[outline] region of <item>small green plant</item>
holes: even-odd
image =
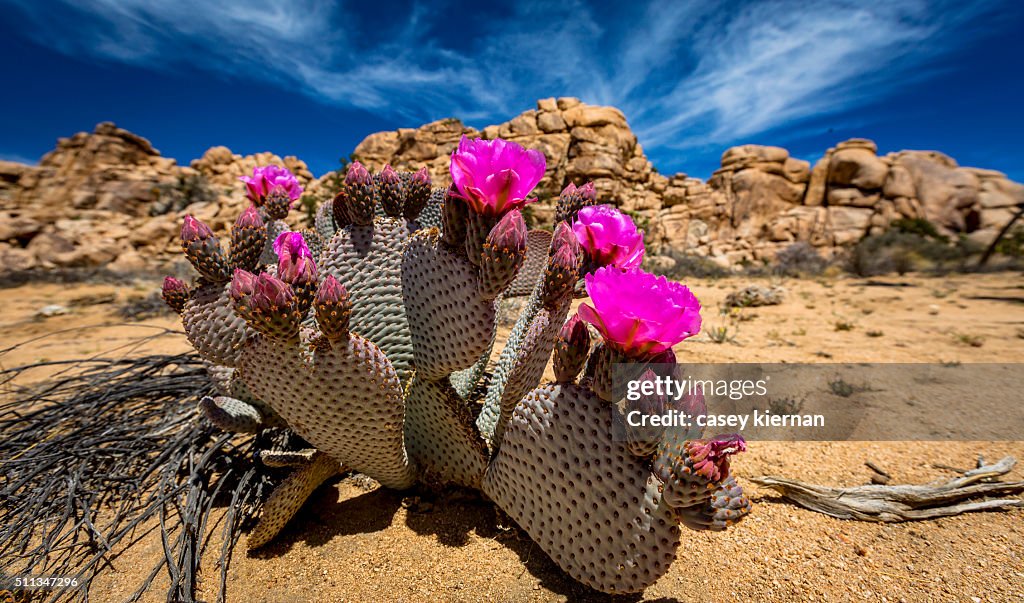
[[[769,399],[769,410],[774,414],[790,415],[799,413],[803,407],[803,403],[791,398],[781,398],[777,399]]]
[[[846,320],[840,319],[834,325],[835,331],[852,331],[856,326],[851,322]]]
[[[726,342],[735,343],[736,330],[730,330],[729,325],[722,325],[720,326],[714,326],[706,328],[705,332],[711,341],[717,344],[721,344]]]
[[[846,398],[852,396],[855,392],[857,388],[838,377],[833,380],[829,381],[829,388],[832,393],[838,396]]]
[[[954,339],[957,343],[970,346],[971,347],[981,347],[984,343],[984,339],[982,336],[968,333],[954,333]]]

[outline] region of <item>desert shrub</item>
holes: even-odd
[[[923,218],[900,218],[891,223],[890,228],[902,233],[918,235],[925,238],[943,242],[949,242],[949,237],[940,233],[933,223]]]
[[[217,200],[217,194],[212,188],[204,174],[180,174],[175,182],[157,185],[154,190],[156,198],[150,207],[150,216],[156,216],[179,211],[194,203],[200,203],[211,202]]]
[[[681,280],[687,278],[720,278],[729,275],[729,271],[713,261],[705,257],[689,253],[673,248],[668,248],[661,253],[659,257],[669,258],[673,262],[650,262],[645,260],[644,269],[654,274],[664,276],[671,280]]]
[[[1013,229],[1002,238],[996,245],[995,252],[1001,255],[1013,258],[1024,258],[1024,226],[1020,226]]]
[[[822,273],[829,263],[823,258],[813,246],[806,242],[797,242],[788,246],[777,254],[772,265],[772,272],[778,275],[794,277],[803,276],[816,276]]]
[[[899,228],[895,228],[884,233],[866,237],[851,248],[847,256],[846,267],[850,272],[859,276],[872,276],[895,272],[901,275],[911,271],[922,270],[944,271],[966,269],[968,259],[979,250],[965,237],[961,237],[950,243],[949,238],[937,233],[933,236],[920,234],[921,223],[926,221],[913,221],[916,232],[908,232]]]

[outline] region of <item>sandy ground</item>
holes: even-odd
[[[887,525],[837,520],[783,503],[775,494],[755,488],[746,478],[769,473],[833,486],[864,484],[871,475],[863,463],[870,461],[892,473],[893,483],[920,483],[955,475],[937,464],[971,468],[979,454],[992,461],[1008,454],[1024,459],[1024,442],[811,442],[801,443],[755,442],[732,466],[755,504],[752,515],[726,533],[685,533],[678,559],[667,575],[636,600],[903,601],[1024,601],[1024,510],[968,515],[924,522]],[[237,551],[229,571],[229,601],[542,601],[599,600],[605,598],[572,581],[494,506],[472,495],[365,491],[351,478],[321,488],[282,538],[257,554]],[[1019,362],[1024,360],[1024,276],[1005,273],[989,275],[769,281],[765,279],[735,278],[689,283],[705,306],[705,326],[728,326],[729,342],[715,343],[706,334],[683,343],[676,351],[682,362],[779,361],[802,362]],[[34,284],[0,290],[0,367],[101,355],[188,351],[189,347],[173,315],[128,322],[117,313],[121,305],[145,296],[159,285],[143,282],[133,286]],[[148,537],[113,563],[115,568],[96,582],[91,595],[98,601],[119,601],[136,586],[141,570],[160,556],[159,541]],[[743,310],[738,317],[718,314],[717,306],[729,292],[750,283],[783,285],[788,292],[782,305]],[[214,599],[218,569],[207,564],[203,596]],[[69,313],[42,319],[36,316],[41,307],[55,303],[67,306]],[[165,600],[158,583],[147,600]],[[58,369],[49,365],[33,374],[40,379]],[[1019,467],[1007,479],[1024,479]]]

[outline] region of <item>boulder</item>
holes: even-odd
[[[854,187],[867,190],[875,190],[883,188],[888,171],[888,166],[876,156],[874,152],[863,148],[840,148],[831,156],[827,181],[829,185],[845,187]]]

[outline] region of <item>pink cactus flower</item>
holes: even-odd
[[[243,176],[238,179],[245,183],[249,199],[258,206],[263,204],[270,194],[285,194],[293,201],[297,201],[302,194],[303,188],[295,177],[288,169],[274,165],[254,167],[252,176]]]
[[[457,149],[451,156],[450,172],[459,197],[463,198],[474,212],[483,216],[499,217],[512,210],[536,200],[526,198],[545,174],[546,162],[544,155],[537,150],[528,150],[515,143],[500,139],[488,140],[477,139],[471,140],[463,136]]]
[[[688,288],[678,283],[639,270],[625,271],[612,266],[601,268],[585,277],[585,287],[594,306],[583,303],[577,311],[583,320],[595,326],[611,348],[630,358],[648,359],[663,352],[679,342],[698,333],[701,325],[700,303]]]
[[[642,231],[638,231],[634,222],[629,216],[615,208],[607,205],[586,206],[579,210],[577,219],[572,226],[577,239],[595,267],[612,266],[627,269],[639,267],[643,260],[645,250]]]
[[[284,232],[278,236],[273,245],[274,250],[278,257],[278,276],[285,281],[292,284],[306,284],[315,283],[317,276],[317,269],[311,253],[301,233],[297,232]]]

